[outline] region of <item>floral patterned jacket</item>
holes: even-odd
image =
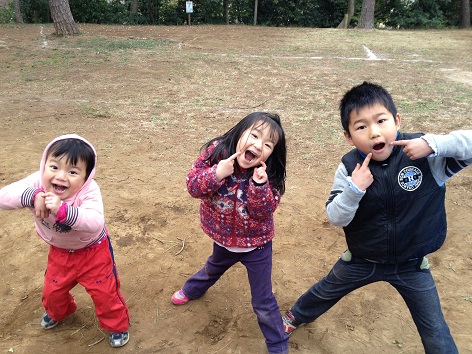
[[[270,187],[270,182],[258,186],[252,179],[252,175],[248,175],[247,171],[238,170],[235,165],[235,173],[219,182],[216,177],[216,164],[212,166],[206,159],[218,143],[214,143],[203,152],[194,163],[186,179],[187,189],[191,196],[201,199],[200,210],[201,227],[206,234],[215,241],[227,247],[236,247],[247,248],[261,246],[271,241],[274,236],[274,229],[273,214],[280,202],[280,195],[278,191]]]

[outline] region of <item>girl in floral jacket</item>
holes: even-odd
[[[233,265],[240,262],[246,267],[252,295],[252,305],[265,339],[269,353],[288,353],[288,337],[284,332],[278,304],[272,290],[271,274],[272,266],[272,240],[274,236],[273,215],[285,190],[286,162],[286,148],[285,135],[278,115],[261,112],[255,112],[247,116],[225,134],[214,139],[205,144],[202,153],[195,162],[187,176],[187,188],[191,196],[201,199],[200,209],[201,227],[206,234],[214,240],[213,252],[202,269],[189,278],[181,289],[172,296],[172,302],[179,306],[203,296],[210,287]]]

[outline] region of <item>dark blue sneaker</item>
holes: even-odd
[[[54,327],[58,324],[58,322],[54,320],[45,312],[42,317],[41,320],[40,325],[45,329],[50,329]]]
[[[129,340],[129,334],[128,330],[120,333],[110,333],[109,338],[109,342],[111,346],[111,347],[115,348],[124,346]]]

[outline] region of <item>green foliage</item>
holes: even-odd
[[[450,0],[383,0],[376,9],[379,13],[379,16],[376,16],[376,23],[383,22],[387,27],[398,28],[412,29],[427,28],[439,28],[456,26],[459,18],[459,2]]]
[[[11,1],[6,8],[0,8],[0,23],[5,24],[5,23],[9,23],[14,21],[14,16],[13,5]]]
[[[70,7],[75,20],[80,23],[117,24],[181,25],[187,23],[185,0],[138,0],[136,13],[131,13],[132,0],[69,0]],[[269,26],[293,26],[327,28],[338,26],[347,10],[348,0],[258,0],[257,24]],[[460,2],[456,0],[376,0],[375,20],[376,26],[385,26],[389,28],[437,28],[457,26],[459,21],[459,10]],[[226,20],[223,6],[224,0],[193,0],[192,24],[225,24]],[[255,0],[228,0],[228,20],[230,24],[252,24],[254,20],[254,8]],[[21,7],[24,21],[31,23],[51,22],[48,0],[21,0]],[[13,19],[12,4],[8,8],[0,10],[0,22],[9,22]],[[363,1],[357,0],[355,13],[350,23],[350,27],[356,26]]]
[[[322,27],[336,27],[342,19],[347,9],[347,0],[259,0],[258,23],[271,26],[285,26]]]
[[[229,22],[232,24],[244,24],[248,25],[253,23],[254,19],[254,0],[231,0],[229,8]]]
[[[169,1],[163,1],[160,10],[158,20],[158,24],[169,25],[177,25],[183,23],[183,17],[179,17],[179,0],[171,0]]]
[[[203,0],[199,2],[201,9],[197,7],[198,12],[195,14],[200,15],[197,22],[212,24],[224,23],[225,19],[224,18],[224,10],[223,6],[222,1],[218,0]]]
[[[117,5],[119,6],[121,3],[114,1],[112,6],[109,6],[107,0],[69,0],[69,6],[75,21],[85,23],[112,23],[111,19],[112,17],[112,11],[115,10]],[[117,20],[122,23],[124,21],[119,19],[114,18],[115,22]],[[125,10],[124,5],[122,5],[122,10]]]
[[[51,21],[48,0],[21,0],[20,5],[24,23],[46,23]]]

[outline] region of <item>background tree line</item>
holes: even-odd
[[[381,27],[410,29],[427,28],[470,27],[470,0],[334,0],[193,0],[192,24],[254,24],[272,26],[313,27],[321,28],[338,27],[360,27],[364,28]],[[11,0],[5,8],[0,8],[0,22],[13,22],[40,23],[55,22],[50,10],[55,4],[59,6],[68,5],[75,21],[81,23],[144,25],[175,25],[186,24],[187,18],[185,0]],[[369,23],[365,24],[363,16],[367,16]]]

